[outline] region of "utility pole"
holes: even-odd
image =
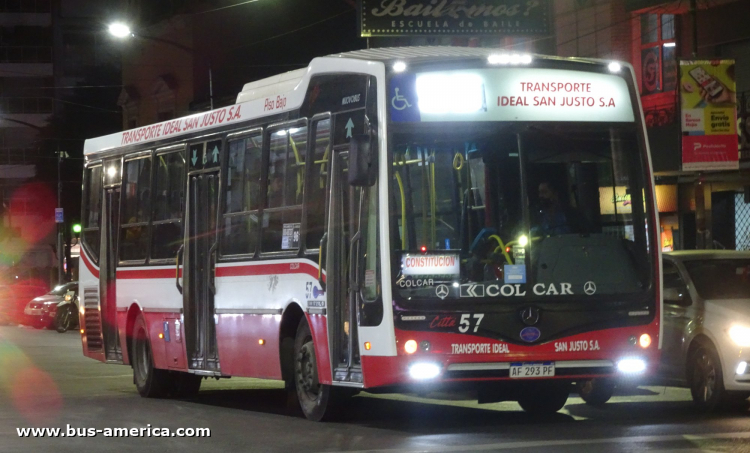
[[[63,284],[63,265],[64,261],[63,246],[63,230],[62,230],[64,223],[58,222],[56,218],[57,234],[57,246],[58,268],[58,284]],[[62,157],[63,155],[59,148],[59,142],[57,153],[58,157],[57,168],[57,207],[61,209],[62,205],[61,201],[62,195],[62,182],[61,175]]]
[[[699,172],[694,188],[696,232],[696,248],[699,249],[713,248],[712,243],[709,239],[706,227],[705,189],[705,187],[702,183],[702,176]],[[692,57],[695,59],[698,55],[698,34],[697,11],[697,0],[690,0],[689,6],[690,10],[691,21],[692,41],[691,45],[692,49]]]
[[[697,0],[690,0],[690,10],[692,33],[692,57],[695,58],[697,57],[698,49],[698,35],[697,12]]]

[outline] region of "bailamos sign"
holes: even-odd
[[[550,0],[359,0],[359,5],[362,37],[386,36],[449,35],[521,34],[550,34]]]

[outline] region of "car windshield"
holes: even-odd
[[[56,286],[53,290],[48,293],[50,295],[60,296],[64,296],[67,292],[75,289],[76,285],[75,283],[67,283],[65,284]]]
[[[404,299],[433,298],[459,298],[543,297],[641,293],[651,284],[645,170],[635,127],[619,124],[527,124],[521,127],[507,123],[477,124],[443,123],[437,126],[413,125],[393,134],[393,175],[391,187],[392,230],[396,267],[393,278],[395,289]]]
[[[750,259],[702,259],[685,261],[684,264],[697,291],[702,299],[734,299],[750,297]]]

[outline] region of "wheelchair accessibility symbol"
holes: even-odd
[[[399,92],[399,88],[395,88],[395,95],[392,99],[391,102],[393,108],[400,111],[412,106],[405,97],[401,96]]]

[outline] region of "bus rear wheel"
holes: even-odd
[[[303,318],[300,322],[296,335],[294,347],[294,382],[298,400],[303,413],[308,420],[316,421],[335,419],[338,393],[336,389],[329,385],[320,384],[317,371],[317,362],[312,335],[307,321]]]
[[[135,322],[133,329],[132,357],[131,361],[134,375],[134,382],[141,397],[158,398],[166,396],[172,385],[169,372],[165,370],[156,369],[154,365],[152,352],[145,321],[142,315],[139,315]]]
[[[530,414],[537,415],[553,414],[563,408],[569,396],[570,387],[567,383],[563,384],[552,382],[542,382],[542,383],[531,385],[522,389],[518,402],[522,409]]]

